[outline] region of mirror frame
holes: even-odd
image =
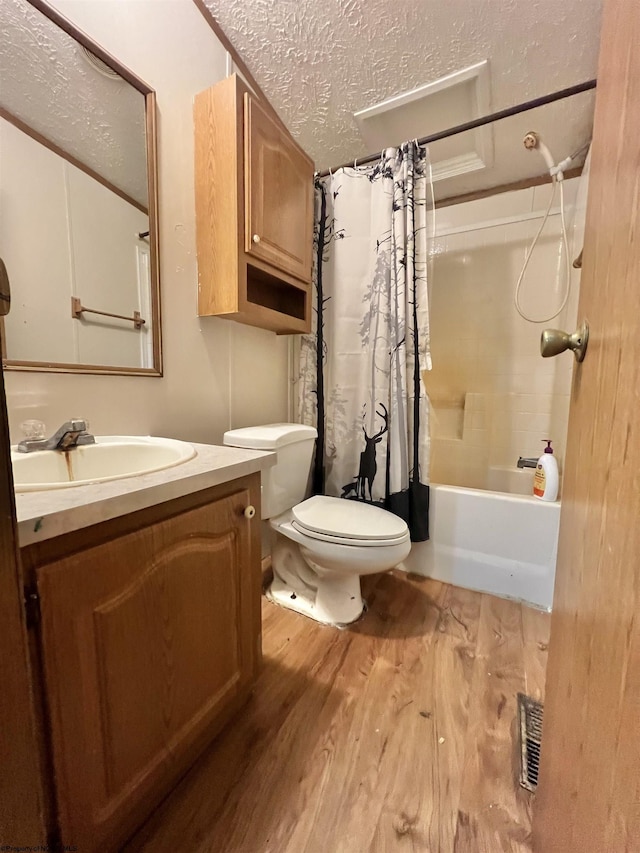
[[[121,77],[141,93],[145,100],[145,119],[147,167],[149,236],[150,260],[150,281],[151,327],[153,331],[153,368],[46,362],[41,362],[7,359],[4,350],[5,334],[2,335],[3,346],[2,363],[5,369],[22,371],[122,375],[139,375],[159,377],[163,376],[159,254],[157,148],[156,92],[81,30],[73,23],[44,0],[26,0],[29,4],[43,14],[70,36],[115,70]]]

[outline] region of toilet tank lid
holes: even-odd
[[[236,429],[225,432],[223,440],[224,445],[244,448],[268,450],[274,450],[290,444],[306,440],[314,440],[318,434],[314,427],[299,424],[283,423],[272,424]]]

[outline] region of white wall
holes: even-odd
[[[0,254],[7,267],[12,289],[11,312],[5,321],[6,347],[9,358],[19,360],[28,357],[32,360],[74,361],[73,330],[70,308],[71,259],[69,249],[68,214],[63,161],[53,152],[28,136],[0,117]],[[61,294],[67,294],[66,300],[56,298]],[[54,327],[59,333],[52,334]]]
[[[53,0],[52,4],[157,91],[159,146],[160,254],[165,377],[121,377],[13,372],[5,371],[12,439],[20,439],[19,423],[28,418],[40,418],[52,429],[70,416],[87,416],[95,433],[149,433],[205,442],[220,442],[223,431],[231,427],[286,419],[288,410],[288,338],[215,318],[196,317],[197,270],[196,266],[192,96],[225,77],[226,54],[192,0],[114,0],[100,2],[83,0]]]
[[[150,317],[140,304],[138,250],[149,251],[137,235],[149,229],[147,215],[80,169],[0,117],[0,252],[11,278],[12,309],[5,322],[7,358],[18,360],[138,367],[151,366],[142,360],[147,351],[141,340],[152,336]],[[80,298],[84,306],[130,317],[138,309],[147,322],[139,331],[127,321],[88,315],[80,321],[71,317],[71,296]]]
[[[543,448],[542,439],[551,438],[561,468],[564,454],[574,357],[570,352],[551,359],[542,359],[539,350],[540,333],[546,327],[575,330],[580,272],[572,271],[572,292],[568,305],[558,317],[546,323],[528,323],[517,314],[513,300],[514,290],[526,253],[548,203],[551,186],[547,185],[439,209],[436,218],[437,231],[430,316],[433,372],[424,375],[432,407],[432,482],[531,494],[534,473],[516,470],[518,456],[539,457]],[[564,256],[560,252],[560,219],[556,204],[533,254],[524,281],[521,300],[526,313],[534,317],[548,317],[561,304],[564,281]],[[564,182],[570,224],[579,179]],[[569,248],[572,261],[582,245]]]

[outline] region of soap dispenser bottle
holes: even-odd
[[[542,500],[547,501],[555,501],[558,494],[559,477],[558,466],[551,445],[551,440],[544,440],[547,445],[538,461],[535,473],[533,494]]]

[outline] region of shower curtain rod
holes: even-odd
[[[596,88],[597,80],[592,79],[581,83],[525,102],[430,135],[417,140],[418,144],[422,146],[443,139],[495,122],[580,93]],[[316,177],[324,177],[341,168],[348,167],[358,164],[364,164],[376,161],[380,157],[380,153],[375,153],[320,172],[316,172]]]

